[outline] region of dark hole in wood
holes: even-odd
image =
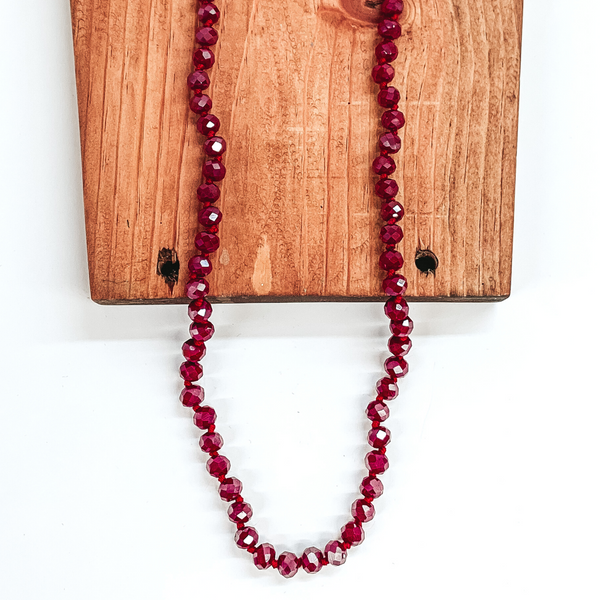
[[[423,273],[427,275],[431,274],[435,275],[435,272],[438,267],[439,262],[437,258],[434,253],[427,249],[422,250],[417,250],[415,258],[415,264],[418,269]]]
[[[157,266],[157,274],[163,277],[169,288],[172,291],[178,280],[180,268],[180,263],[176,252],[172,249],[164,248],[159,251]]]

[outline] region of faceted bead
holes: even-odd
[[[396,165],[393,159],[388,156],[380,156],[375,158],[372,164],[373,171],[379,175],[389,175],[393,173],[396,169]]]
[[[219,487],[219,494],[222,500],[227,501],[232,501],[236,499],[242,492],[242,483],[239,479],[232,477],[223,480]]]
[[[217,207],[213,206],[208,206],[200,211],[198,217],[199,223],[206,227],[212,227],[219,224],[222,219],[222,213]]]
[[[234,538],[236,545],[241,548],[244,549],[255,546],[259,539],[259,535],[256,529],[252,527],[244,527],[236,531]]]
[[[381,209],[381,216],[384,221],[392,221],[396,222],[402,219],[404,215],[404,210],[402,205],[397,201],[392,199],[382,204]]]
[[[395,356],[399,357],[403,357],[411,350],[412,344],[410,338],[406,337],[401,337],[391,336],[388,342],[388,347],[391,353]]]
[[[251,506],[246,502],[233,502],[228,509],[228,516],[231,521],[237,523],[246,523],[252,516],[253,512]]]
[[[205,177],[210,179],[214,181],[220,181],[225,178],[226,173],[226,169],[224,165],[219,161],[215,160],[206,160],[203,166],[203,173]]]
[[[405,295],[407,288],[407,281],[405,277],[401,275],[394,275],[386,277],[382,284],[382,291],[388,296]]]
[[[321,570],[322,566],[323,566],[322,562],[323,556],[322,552],[316,547],[310,547],[305,549],[300,559],[301,564],[304,570],[308,573],[315,573]]]
[[[195,341],[204,342],[208,340],[213,336],[214,332],[214,328],[213,324],[208,321],[206,322],[198,323],[194,322],[190,327],[190,335]]]
[[[402,229],[398,226],[394,224],[386,224],[381,228],[380,233],[380,237],[383,243],[387,245],[394,245],[400,242],[403,238],[403,233]]]
[[[209,87],[210,83],[210,80],[206,72],[198,70],[191,73],[188,77],[187,82],[188,88],[195,90],[203,90]]]
[[[204,343],[198,343],[191,339],[184,342],[182,348],[182,352],[187,361],[191,361],[198,362],[205,356],[206,352],[206,347]]]
[[[387,40],[378,44],[375,51],[377,59],[381,61],[385,61],[386,63],[393,62],[397,58],[398,54],[398,49],[394,42]]]
[[[215,59],[214,53],[208,48],[200,48],[195,50],[193,54],[193,60],[195,67],[204,69],[208,69],[214,65]]]
[[[343,546],[338,540],[333,540],[328,542],[324,549],[325,557],[328,563],[333,566],[339,566],[343,565],[346,561],[347,556],[347,552]]]
[[[390,441],[391,437],[391,433],[388,428],[382,427],[377,427],[370,430],[368,434],[368,440],[369,444],[375,448],[382,448],[388,445]]]
[[[205,278],[201,278],[199,279],[195,279],[190,281],[186,284],[185,289],[186,296],[190,299],[196,299],[204,297],[208,295],[209,289],[209,284]]]
[[[395,250],[387,250],[382,253],[380,259],[379,264],[382,269],[387,271],[400,269],[404,263],[401,253]]]
[[[388,63],[385,63],[380,65],[376,65],[372,70],[372,76],[373,80],[377,83],[386,83],[390,81],[394,78],[395,72],[394,68]]]
[[[360,487],[360,491],[365,497],[374,499],[379,497],[383,494],[384,488],[383,484],[377,477],[373,476],[368,476],[363,479]]]
[[[194,256],[189,260],[188,265],[189,270],[191,275],[201,278],[209,274],[212,270],[212,264],[209,258],[205,256]]]
[[[392,131],[396,131],[402,128],[405,124],[405,119],[403,113],[397,110],[391,109],[392,110],[385,111],[382,115],[381,120],[383,127]]]
[[[363,522],[367,522],[372,520],[375,514],[375,509],[373,505],[367,502],[363,499],[356,499],[352,505],[351,509],[351,513],[354,518],[362,523]]]
[[[198,131],[204,135],[208,135],[211,133],[216,133],[220,128],[220,121],[214,114],[208,114],[198,119],[197,123],[197,127]]]
[[[217,22],[220,16],[220,12],[218,8],[212,3],[206,3],[208,4],[201,5],[198,11],[198,15],[199,21],[207,25],[211,25]]]
[[[378,181],[375,186],[375,191],[378,196],[384,199],[391,199],[397,194],[399,189],[397,183],[392,179],[386,178]]]
[[[381,151],[386,151],[391,154],[397,153],[401,148],[401,140],[396,133],[388,132],[389,133],[382,134],[379,139],[379,147]]]
[[[390,39],[398,39],[401,35],[401,27],[396,21],[389,19],[383,19],[378,25],[378,32],[383,38]]]
[[[198,322],[203,322],[207,321],[210,317],[212,313],[212,307],[209,302],[204,299],[198,299],[191,302],[188,308],[188,314],[191,320]]]
[[[299,561],[298,557],[294,554],[290,552],[284,552],[280,554],[277,562],[278,564],[278,570],[281,575],[286,578],[290,578],[294,576],[298,571],[299,565]]]
[[[405,300],[401,296],[397,296],[388,299],[384,306],[384,312],[387,317],[391,320],[396,321],[400,321],[405,319],[408,315],[408,306]]]
[[[405,337],[411,334],[413,330],[414,326],[413,321],[408,317],[401,321],[390,321],[390,328],[391,332],[394,336],[401,337]]]
[[[183,389],[180,395],[180,400],[184,407],[192,407],[199,404],[203,402],[205,397],[205,393],[203,388],[199,386],[195,386],[191,387],[187,387]]]
[[[398,379],[403,377],[407,374],[408,370],[408,364],[403,358],[394,356],[387,359],[384,364],[384,368],[390,377]]]
[[[268,568],[272,565],[272,561],[276,559],[276,553],[275,549],[272,545],[267,543],[263,543],[256,548],[253,554],[253,558],[255,566],[260,570],[263,570]]]
[[[230,468],[230,461],[225,457],[221,455],[209,457],[206,464],[207,470],[212,477],[218,478],[222,476],[226,475]]]
[[[364,532],[360,524],[355,521],[351,521],[342,527],[341,532],[341,537],[343,541],[353,546],[359,545],[364,539]]]
[[[385,421],[389,416],[389,409],[386,404],[379,400],[374,400],[367,406],[366,413],[368,417],[371,421]]]
[[[209,254],[215,252],[218,248],[220,244],[220,239],[216,234],[208,232],[199,232],[195,238],[195,244],[197,249],[204,254]]]
[[[389,86],[384,88],[379,92],[378,97],[378,102],[380,106],[387,108],[394,108],[397,106],[400,99],[400,94],[399,90],[394,87]]]
[[[190,361],[186,361],[181,364],[180,369],[180,376],[186,381],[196,381],[201,378],[203,374],[203,370],[202,366],[195,362]]]
[[[196,33],[196,41],[199,45],[204,46],[209,46],[213,45],[217,42],[218,38],[218,33],[213,27],[207,26],[199,29]]]
[[[216,201],[220,196],[220,188],[213,183],[202,183],[197,189],[197,193],[198,199],[202,202],[208,202],[212,203]]]
[[[385,472],[389,466],[389,462],[387,456],[379,451],[375,450],[368,453],[365,458],[365,462],[368,469],[370,473],[379,474]]]
[[[398,393],[398,388],[396,384],[393,379],[388,377],[384,377],[377,382],[376,388],[378,395],[382,397],[385,400],[391,400],[397,397]]]
[[[381,5],[380,10],[383,15],[390,16],[396,16],[402,13],[404,8],[404,4],[403,0],[384,0]]]
[[[225,152],[227,147],[226,142],[223,137],[217,136],[212,136],[205,141],[203,146],[205,153],[209,156],[215,157],[221,155]]]
[[[192,97],[190,101],[190,108],[193,112],[197,114],[204,115],[208,113],[212,107],[212,100],[208,95],[204,94],[199,94]]]
[[[217,451],[221,449],[223,445],[223,438],[219,433],[213,432],[208,433],[204,434],[200,437],[199,443],[201,450],[207,453],[212,453]]]
[[[196,427],[206,430],[207,429],[216,422],[216,412],[212,407],[208,406],[203,406],[194,412],[193,420]]]

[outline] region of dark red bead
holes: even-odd
[[[388,469],[389,465],[389,461],[386,455],[377,450],[375,450],[368,453],[365,458],[365,463],[370,473],[376,474],[380,474],[384,472]]]
[[[182,348],[182,352],[185,358],[190,361],[198,362],[205,356],[206,352],[206,347],[204,343],[198,343],[191,339],[184,342]]]
[[[374,499],[379,497],[383,494],[384,488],[383,483],[376,477],[372,476],[368,476],[363,479],[360,487],[360,491],[366,498],[370,498]]]
[[[386,224],[381,228],[380,233],[380,237],[383,243],[387,245],[395,245],[399,243],[403,238],[403,233],[402,229],[398,226],[394,224]]]
[[[239,479],[233,477],[224,479],[220,484],[219,489],[219,494],[222,500],[227,501],[232,501],[236,499],[241,493],[243,488],[242,483]]]
[[[211,133],[216,133],[220,128],[220,121],[214,114],[208,114],[198,119],[197,123],[197,127],[198,131],[204,135],[208,135]]]
[[[398,39],[401,35],[401,27],[395,20],[389,19],[383,19],[378,25],[378,32],[381,37],[388,39]]]
[[[206,72],[197,70],[193,72],[188,76],[187,83],[188,87],[193,90],[203,90],[209,87],[210,83],[210,80]]]
[[[379,147],[381,151],[385,151],[391,154],[397,153],[401,148],[401,140],[396,133],[389,132],[380,136],[379,141]]]
[[[202,403],[205,397],[205,393],[203,388],[199,386],[193,386],[191,387],[187,387],[183,389],[180,395],[180,400],[184,407],[192,407]]]
[[[390,199],[394,198],[397,194],[399,189],[397,184],[395,180],[387,178],[379,180],[376,184],[375,189],[376,195],[384,199]]]
[[[196,299],[205,297],[209,292],[209,284],[206,279],[201,278],[199,279],[195,279],[188,282],[185,287],[185,292],[187,297],[191,299]]]
[[[186,361],[181,364],[180,369],[180,376],[186,381],[196,381],[202,377],[203,373],[202,366],[195,362],[190,361]]]
[[[395,356],[399,357],[403,357],[411,350],[412,344],[410,338],[406,337],[401,337],[391,336],[388,342],[388,347],[391,353]]]
[[[195,244],[197,249],[204,254],[209,254],[215,252],[219,247],[220,243],[220,239],[216,234],[208,232],[203,231],[198,233],[195,238]]]
[[[199,200],[203,202],[215,202],[220,196],[220,189],[213,183],[202,183],[197,189],[197,195]]]
[[[251,506],[246,502],[234,502],[228,509],[228,516],[231,521],[237,523],[246,523],[252,516],[253,512]]]
[[[396,165],[394,161],[391,157],[387,156],[379,156],[374,159],[372,166],[374,172],[379,175],[389,175],[393,173],[396,169]]]
[[[208,3],[201,5],[198,11],[199,21],[207,25],[211,25],[217,22],[220,16],[220,12],[218,8],[212,3]]]
[[[396,321],[401,321],[405,319],[408,315],[408,306],[405,300],[401,296],[397,296],[388,299],[384,306],[384,312],[387,317],[391,320]]]
[[[208,459],[206,464],[207,470],[212,477],[218,478],[222,476],[226,475],[230,468],[230,461],[226,457],[221,455],[212,456]]]
[[[190,101],[190,108],[193,112],[197,114],[204,115],[208,113],[212,107],[212,100],[208,95],[204,94],[199,94],[192,97]]]
[[[380,106],[387,108],[394,108],[397,106],[400,99],[400,94],[399,90],[394,87],[389,86],[380,90],[378,97],[378,102]]]
[[[381,5],[380,10],[383,15],[390,16],[397,16],[402,13],[404,8],[404,4],[403,0],[384,0]]]
[[[195,322],[191,324],[190,329],[190,334],[192,338],[196,341],[201,342],[205,342],[211,338],[214,334],[214,327],[212,323],[208,322],[197,323]]]
[[[398,388],[394,380],[388,377],[384,377],[377,382],[376,389],[378,394],[382,399],[387,400],[391,400],[397,397],[398,393]]]
[[[396,200],[390,198],[390,200],[382,204],[381,211],[381,216],[384,221],[392,221],[396,222],[402,219],[404,215],[404,210],[402,205]]]
[[[213,206],[209,206],[199,211],[198,219],[201,224],[206,227],[211,227],[217,225],[221,222],[222,218],[222,213],[217,207]]]
[[[208,69],[214,65],[215,59],[214,53],[208,48],[200,48],[195,50],[193,54],[193,59],[194,65],[198,68]]]
[[[385,111],[382,115],[381,120],[383,127],[392,131],[396,131],[402,128],[405,124],[405,119],[403,113],[397,110],[391,109],[392,110]]]
[[[343,565],[346,561],[347,556],[347,552],[343,546],[340,542],[336,540],[331,540],[325,547],[325,557],[328,563],[333,566],[338,566]]]
[[[221,435],[215,432],[208,432],[210,433],[203,434],[200,438],[199,443],[201,450],[207,453],[212,453],[217,451],[221,449],[223,445],[223,439]]]
[[[354,518],[358,521],[363,522],[367,522],[372,520],[375,514],[375,509],[373,505],[367,502],[363,499],[356,499],[352,505],[351,509],[351,513]]]
[[[376,56],[378,60],[388,63],[393,61],[397,58],[398,54],[398,49],[394,42],[387,40],[378,44],[375,50]]]
[[[263,543],[256,548],[253,554],[254,563],[257,568],[261,570],[266,569],[271,566],[276,557],[276,553],[275,549],[272,545],[267,543]]]
[[[218,33],[213,27],[207,26],[199,29],[196,33],[196,41],[199,45],[204,46],[210,46],[215,44],[218,40]]]
[[[382,284],[382,290],[386,296],[390,296],[405,295],[407,288],[407,281],[405,277],[401,275],[393,275],[385,278]]]
[[[391,377],[396,379],[404,377],[408,371],[408,363],[404,359],[400,357],[392,356],[387,359],[384,364],[384,368]]]
[[[379,264],[382,269],[387,271],[400,269],[404,262],[401,253],[395,250],[387,250],[382,253],[380,259]]]
[[[366,413],[368,417],[371,421],[382,421],[386,420],[389,416],[389,409],[386,404],[379,400],[374,400],[367,406]]]
[[[377,427],[370,430],[368,434],[368,440],[369,444],[375,448],[382,448],[388,445],[391,439],[391,433],[388,428],[382,427]]]
[[[299,561],[298,557],[294,554],[290,552],[284,552],[280,554],[277,563],[279,572],[282,576],[286,578],[290,578],[294,576],[298,571],[299,567]]]
[[[202,322],[207,321],[210,317],[212,313],[212,307],[209,302],[204,299],[198,299],[191,302],[188,308],[188,314],[191,320],[198,322]]]
[[[207,429],[216,422],[216,412],[212,407],[208,406],[203,406],[194,412],[193,420],[196,427],[205,430]]]
[[[212,136],[205,141],[203,146],[205,153],[209,156],[215,157],[221,155],[225,152],[227,147],[226,142],[222,137],[218,136]]]
[[[364,539],[364,532],[360,524],[355,521],[351,521],[342,527],[341,532],[341,536],[342,540],[351,546],[355,546],[360,544]]]
[[[252,527],[244,527],[238,530],[237,529],[234,539],[237,546],[243,549],[255,546],[258,541],[259,537],[258,533],[256,529]]]
[[[305,549],[300,559],[301,564],[304,570],[308,573],[315,573],[321,570],[323,563],[323,554],[318,548],[314,547],[310,547]]]
[[[209,258],[205,256],[194,256],[188,261],[188,266],[190,273],[196,277],[203,277],[209,274],[212,270],[212,264]]]
[[[226,173],[226,169],[224,165],[219,161],[215,160],[206,160],[203,166],[203,173],[205,177],[210,179],[214,181],[220,181],[225,178]]]
[[[380,65],[376,65],[372,70],[372,76],[373,80],[377,83],[385,83],[389,82],[394,78],[395,72],[394,68],[388,63],[385,63]]]
[[[390,328],[391,332],[394,336],[401,337],[405,337],[411,334],[413,330],[414,326],[413,321],[408,317],[401,321],[390,321]]]

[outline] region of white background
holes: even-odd
[[[598,272],[600,157],[598,4],[594,3],[526,0],[512,298],[500,304],[421,304],[411,307],[416,326],[410,373],[392,410],[391,469],[383,477],[386,488],[364,543],[352,551],[345,566],[285,580],[274,572],[259,572],[231,540],[234,533],[197,445],[198,433],[178,401],[180,344],[186,337],[186,307],[99,307],[89,300],[70,16],[68,0],[0,1],[0,283],[1,287],[0,470],[0,597],[12,600],[186,600],[204,597],[259,598],[402,598],[407,600],[592,599],[600,598],[600,454]],[[361,476],[367,423],[361,412],[372,396],[388,334],[380,304],[305,304],[217,306],[214,317],[217,332],[205,361],[207,394],[218,415],[227,453],[255,511],[254,526],[280,549],[301,552],[308,544],[324,545],[344,522]]]

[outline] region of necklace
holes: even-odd
[[[222,213],[215,205],[221,194],[217,183],[225,179],[226,169],[222,159],[227,147],[226,141],[219,135],[220,121],[211,111],[212,101],[205,91],[211,83],[206,71],[215,63],[215,57],[211,48],[218,40],[218,33],[214,26],[221,16],[216,4],[201,0],[198,12],[199,27],[196,33],[197,48],[193,54],[194,70],[187,79],[187,84],[193,95],[190,101],[190,109],[199,116],[196,127],[206,137],[203,146],[206,157],[203,167],[204,182],[198,188],[197,193],[200,204],[199,223],[205,228],[194,238],[198,254],[189,260],[189,279],[185,290],[190,302],[188,312],[192,322],[190,329],[191,338],[183,344],[184,361],[179,369],[185,385],[179,397],[184,406],[192,408],[194,424],[204,432],[200,438],[200,448],[209,455],[206,466],[209,474],[219,480],[219,496],[229,504],[228,517],[236,525],[235,544],[251,553],[257,569],[275,568],[286,578],[294,576],[301,566],[307,573],[319,572],[324,565],[340,566],[345,562],[348,550],[364,540],[363,523],[370,521],[375,513],[373,501],[383,493],[383,484],[378,477],[389,468],[385,449],[391,438],[390,431],[381,424],[390,416],[386,402],[398,396],[397,380],[407,374],[408,366],[404,358],[412,346],[408,336],[414,330],[405,299],[407,280],[397,272],[403,265],[403,257],[395,248],[404,236],[398,223],[404,215],[403,206],[395,199],[399,185],[390,177],[397,168],[391,156],[400,150],[401,142],[397,132],[404,126],[404,116],[398,109],[400,92],[389,84],[396,74],[391,64],[399,53],[394,41],[402,34],[398,19],[403,10],[403,0],[383,0],[380,7],[381,19],[377,28],[382,40],[375,49],[377,62],[372,71],[372,79],[379,85],[378,104],[385,109],[380,119],[385,132],[379,136],[379,154],[372,163],[372,169],[379,179],[375,185],[375,194],[382,199],[380,239],[385,247],[378,262],[385,275],[382,285],[383,293],[388,297],[383,310],[390,321],[391,337],[387,345],[392,355],[383,363],[386,374],[376,385],[377,397],[366,407],[366,416],[372,421],[367,441],[373,449],[364,457],[368,473],[360,485],[361,496],[351,506],[352,519],[341,528],[340,538],[328,542],[323,551],[315,547],[308,547],[300,557],[287,550],[278,554],[270,543],[259,543],[258,531],[247,524],[252,516],[252,507],[242,498],[242,481],[229,475],[231,463],[221,452],[223,441],[215,426],[216,413],[213,408],[204,404],[205,390],[195,383],[204,375],[200,362],[206,352],[206,342],[214,335],[214,327],[209,320],[213,310],[206,297],[209,293],[209,284],[205,277],[213,271],[210,257],[220,246],[218,234]]]

